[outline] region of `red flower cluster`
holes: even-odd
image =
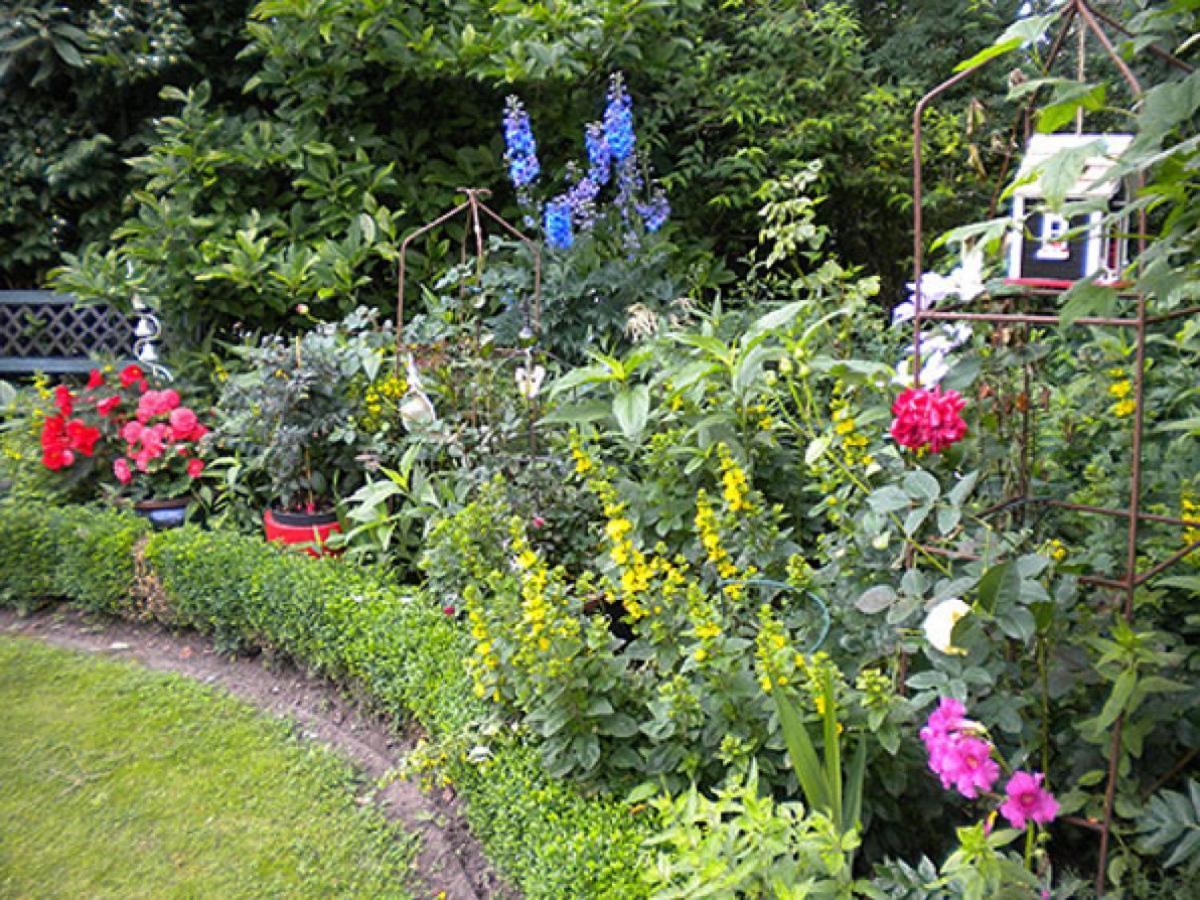
[[[196,456],[196,444],[209,430],[199,422],[194,411],[181,405],[179,394],[171,389],[158,391],[149,389],[143,370],[138,365],[128,365],[121,371],[118,378],[120,386],[112,396],[101,398],[100,393],[106,382],[100,370],[91,370],[85,390],[77,396],[65,385],[57,385],[52,394],[58,414],[47,417],[42,428],[43,465],[55,471],[72,466],[80,455],[91,457],[106,430],[112,439],[125,441],[124,453],[113,462],[112,472],[123,486],[133,481],[135,472],[161,472],[174,467],[175,459],[187,460],[179,473],[194,479],[202,473],[205,463]],[[76,412],[91,419],[94,426],[81,418],[71,418]]]
[[[960,414],[965,405],[965,400],[954,390],[943,392],[939,386],[932,389],[920,388],[908,388],[901,393],[892,406],[892,412],[895,417],[890,428],[890,435],[901,445],[915,450],[927,447],[937,454],[966,436],[967,426]]]
[[[98,411],[103,402],[98,402],[92,394],[103,382],[103,377],[99,370],[92,370],[83,397],[76,397],[66,385],[57,385],[53,392],[54,402],[59,414],[46,417],[41,431],[42,461],[44,466],[54,472],[73,466],[77,459],[77,454],[87,457],[94,456],[95,446],[102,436],[99,428],[88,424],[84,419],[74,416],[77,404],[82,408],[96,407]],[[102,418],[109,412],[100,412]]]
[[[93,455],[95,445],[100,437],[99,429],[89,426],[80,419],[67,419],[63,414],[46,418],[41,434],[42,461],[46,468],[56,471],[71,467],[76,460],[76,453],[89,457]]]

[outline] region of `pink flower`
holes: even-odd
[[[965,400],[955,391],[942,392],[939,386],[931,390],[923,388],[907,388],[897,398],[892,407],[894,418],[890,428],[890,434],[900,445],[916,450],[928,446],[932,452],[937,453],[962,439],[968,430],[960,414],[965,405]]]
[[[924,728],[920,732],[920,737],[928,745],[932,737],[944,737],[960,727],[965,718],[965,706],[955,698],[941,698],[938,708],[931,713]]]
[[[115,408],[120,404],[121,400],[120,396],[113,396],[100,401],[96,405],[97,411],[101,417],[108,417]]]
[[[1044,774],[1017,771],[1011,777],[1006,787],[1006,802],[1000,806],[1000,811],[1014,828],[1025,829],[1028,820],[1044,825],[1052,821],[1058,815],[1059,805],[1050,792],[1041,787]]]
[[[121,430],[120,435],[127,443],[132,444],[139,440],[143,430],[143,426],[139,421],[131,420],[124,425]]]
[[[999,764],[991,758],[992,746],[988,741],[974,737],[965,737],[960,734],[951,739],[944,756],[941,774],[944,787],[949,787],[949,782],[953,783],[956,790],[965,797],[973,800],[981,792],[990,791],[1000,775]]]
[[[157,416],[167,415],[179,406],[180,400],[178,393],[172,389],[160,391],[147,390],[140,399],[137,410],[137,419],[144,423]]]
[[[193,458],[188,461],[186,469],[188,476],[194,479],[200,476],[205,467],[205,463],[201,459]]]
[[[113,472],[118,481],[123,485],[127,484],[132,480],[133,476],[128,460],[123,457],[118,457],[113,464]]]
[[[442,610],[445,616],[452,616],[456,615],[456,608],[452,605],[445,605]]]
[[[176,440],[190,440],[199,424],[198,419],[194,412],[186,407],[178,407],[170,412],[169,420]]]
[[[531,521],[532,526],[536,529],[540,529],[546,526],[546,521],[543,517],[535,515]]]

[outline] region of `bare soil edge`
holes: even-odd
[[[93,616],[61,605],[26,615],[0,608],[0,633],[34,639],[62,648],[134,660],[150,669],[171,672],[223,689],[269,714],[295,721],[299,735],[330,747],[374,781],[393,771],[419,738],[419,732],[413,727],[397,734],[385,721],[344,698],[332,685],[286,662],[272,661],[269,669],[260,657],[233,657],[217,652],[207,637],[194,633],[173,632],[155,624],[139,624]],[[514,898],[520,894],[499,880],[457,808],[457,800],[451,787],[428,794],[413,781],[389,776],[387,786],[370,797],[387,817],[421,839],[412,888],[431,898],[474,900],[497,897]]]

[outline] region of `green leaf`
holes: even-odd
[[[637,441],[645,427],[649,410],[649,391],[647,385],[641,384],[631,389],[624,389],[617,394],[612,403],[613,414],[624,436],[631,441]]]
[[[831,437],[823,435],[812,440],[808,445],[805,452],[804,459],[806,465],[811,467],[823,456],[828,449],[831,443]],[[907,499],[904,504],[907,505]]]
[[[790,324],[795,319],[805,305],[799,301],[788,304],[770,312],[756,320],[749,329],[750,334],[776,330]]]
[[[879,585],[868,589],[858,598],[854,605],[860,612],[870,615],[876,614],[885,610],[895,602],[897,596],[895,590],[887,585]]]
[[[964,502],[970,495],[974,489],[979,477],[979,471],[975,470],[962,477],[949,492],[947,496],[948,501],[956,507],[961,507]]]
[[[1053,211],[1061,208],[1067,194],[1079,181],[1086,165],[1089,160],[1104,153],[1104,143],[1099,139],[1080,146],[1062,150],[1045,162],[1040,178],[1041,189],[1048,205]]]
[[[795,708],[781,690],[777,689],[771,693],[774,698],[790,760],[799,781],[807,805],[812,809],[828,812],[830,808],[830,797],[823,771],[813,744]]]
[[[1096,111],[1103,108],[1106,98],[1106,84],[1075,84],[1060,93],[1053,102],[1043,107],[1038,117],[1036,130],[1041,133],[1053,133],[1072,120],[1078,109],[1082,108],[1088,111]]]
[[[1060,16],[1057,12],[1048,15],[1027,17],[1012,24],[992,45],[957,65],[953,71],[960,72],[975,67],[1040,39],[1052,22]]]
[[[913,500],[921,502],[933,502],[939,497],[941,492],[940,485],[934,477],[924,470],[918,469],[906,474],[903,480],[903,488]]]
[[[987,570],[980,579],[978,590],[981,608],[994,615],[999,604],[1017,603],[1020,598],[1020,577],[1016,565],[1011,561],[1007,561]]]
[[[1138,682],[1138,677],[1136,669],[1127,669],[1120,674],[1114,684],[1113,690],[1105,704],[1096,722],[1096,730],[1102,730],[1110,727],[1124,710]]]
[[[1061,326],[1070,326],[1082,317],[1110,317],[1115,314],[1118,295],[1114,288],[1099,285],[1090,280],[1076,283],[1063,296],[1064,304],[1060,313]]]
[[[564,405],[550,412],[540,420],[538,424],[580,424],[598,421],[609,417],[612,413],[612,404],[604,400],[593,400],[575,404]]]
[[[910,503],[908,494],[896,485],[886,485],[874,491],[868,496],[867,501],[871,509],[880,514],[885,514],[909,507]]]

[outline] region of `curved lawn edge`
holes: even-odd
[[[371,805],[358,802],[362,782],[346,762],[322,746],[298,740],[289,726],[228,694],[177,675],[6,635],[0,637],[0,752],[5,788],[0,793],[0,892],[8,896],[237,897],[268,896],[365,896],[409,898],[419,889],[411,880],[415,837]]]
[[[396,776],[397,766],[416,741],[416,733],[398,734],[380,719],[346,700],[330,682],[307,674],[280,660],[264,666],[263,659],[217,653],[210,639],[195,632],[171,631],[154,624],[100,617],[78,609],[53,606],[22,614],[0,607],[0,637],[15,637],[70,651],[135,662],[149,671],[173,674],[218,689],[270,716],[293,722],[298,736],[329,748],[377,786],[362,796],[421,841],[409,887],[425,897],[444,896],[453,900],[515,896],[499,880],[451,799],[441,792],[424,792],[416,782]]]
[[[638,881],[639,846],[650,826],[617,800],[584,797],[574,786],[551,779],[540,766],[536,749],[495,722],[492,709],[474,696],[462,662],[468,651],[468,637],[432,603],[414,591],[404,592],[365,571],[333,559],[314,560],[239,534],[188,527],[154,534],[134,515],[109,509],[77,506],[31,508],[0,500],[0,528],[6,539],[0,549],[0,602],[29,607],[46,597],[64,597],[80,607],[130,619],[149,619],[210,634],[219,648],[255,647],[282,654],[355,691],[383,713],[416,720],[431,736],[437,763],[464,799],[466,817],[500,874],[530,897],[643,897],[648,892]]]

